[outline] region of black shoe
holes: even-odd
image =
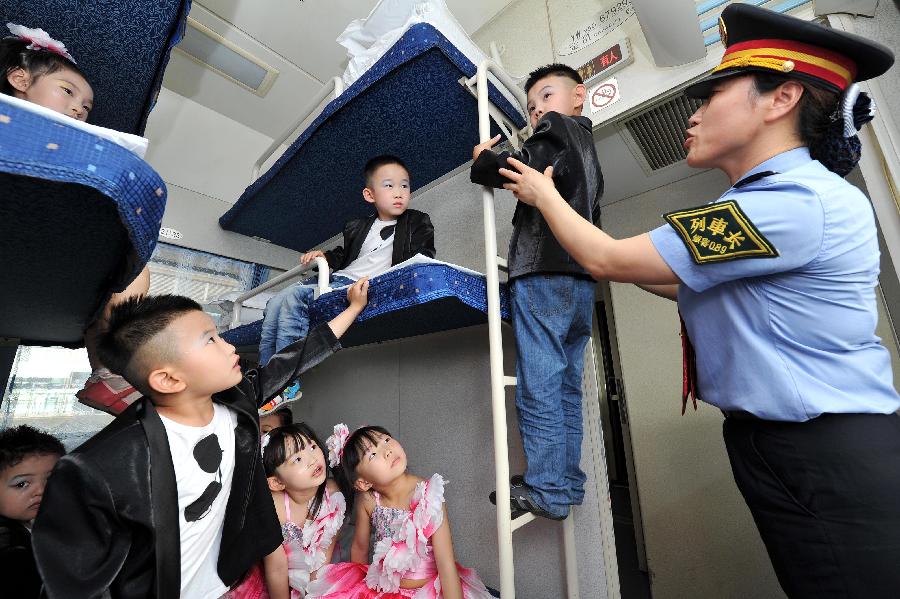
[[[560,521],[568,517],[568,513],[561,515],[555,515],[535,503],[531,496],[532,489],[529,485],[525,484],[523,479],[519,476],[514,476],[513,479],[521,479],[514,482],[522,484],[511,484],[510,491],[510,499],[511,509],[514,514],[513,519],[521,515],[526,512],[551,520]],[[496,505],[496,493],[494,491],[488,496],[492,503]]]
[[[511,519],[514,520],[526,514],[527,512],[516,507],[511,500]],[[489,495],[489,500],[491,504],[496,505],[496,491],[491,491]]]

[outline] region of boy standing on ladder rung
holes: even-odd
[[[580,468],[582,433],[582,381],[584,348],[591,333],[595,283],[589,274],[559,245],[539,211],[519,201],[515,210],[508,259],[513,328],[517,345],[516,398],[520,432],[528,465],[525,475],[511,478],[511,508],[560,521],[569,515],[569,506],[582,504],[586,476]],[[523,145],[521,152],[497,154],[489,149],[500,140],[500,135],[473,148],[472,183],[499,188],[510,182],[497,171],[508,167],[507,158],[513,156],[540,172],[552,166],[555,186],[576,212],[595,224],[599,219],[599,204],[603,190],[603,179],[591,131],[591,119],[580,116],[587,91],[577,71],[563,64],[551,64],[533,71],[526,82],[527,106],[534,133]]]

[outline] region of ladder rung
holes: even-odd
[[[500,269],[508,272],[508,263],[506,259],[502,258],[499,256],[497,256],[496,259],[499,270]]]
[[[511,520],[511,526],[512,532],[531,522],[535,520],[536,516],[532,513],[529,512]]]
[[[516,377],[504,376],[503,378],[503,382],[504,386],[516,386],[517,382],[517,381]]]

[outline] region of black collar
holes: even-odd
[[[743,178],[733,185],[733,188],[740,188],[754,182],[766,177],[773,175],[780,174],[774,171],[763,171],[748,176]]]

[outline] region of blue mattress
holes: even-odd
[[[444,264],[416,264],[385,273],[371,280],[368,305],[340,341],[344,348],[460,328],[487,322],[486,281],[484,276],[472,274]],[[348,306],[345,289],[320,296],[310,308],[310,323],[312,327],[330,321]],[[221,336],[238,347],[258,347],[262,321],[257,321],[228,331]],[[501,317],[509,321],[509,298],[506,286],[501,284]]]
[[[25,344],[78,345],[82,340],[84,328],[114,291],[121,291],[137,274],[153,254],[166,201],[165,184],[156,172],[130,151],[94,135],[5,102],[0,102],[0,188],[4,191],[0,207],[0,321],[0,336],[20,338]]]
[[[369,215],[371,208],[360,196],[364,185],[362,170],[367,160],[376,154],[391,153],[400,156],[409,166],[414,191],[471,159],[472,147],[478,143],[476,99],[457,80],[474,75],[477,67],[432,26],[424,23],[412,26],[370,70],[330,103],[275,164],[243,193],[235,205],[220,218],[222,228],[266,240],[302,252],[341,232],[344,221]],[[492,86],[489,98],[518,126],[525,126],[524,117]]]
[[[171,49],[182,37],[191,2],[187,0],[118,0],[101,2],[86,0],[16,0],[0,4],[0,25],[4,35],[10,35],[5,26],[7,22],[42,28],[55,38],[65,43],[94,89],[96,102],[90,118],[90,123],[125,132],[143,134],[148,114],[156,99]]]

